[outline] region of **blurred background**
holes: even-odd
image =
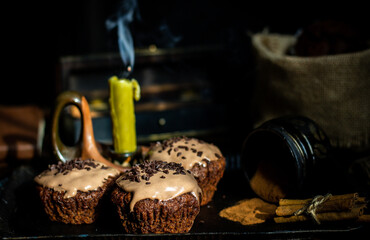
[[[368,32],[369,15],[365,13],[366,7],[358,3],[319,4],[319,1],[303,1],[291,4],[280,3],[255,2],[246,4],[239,1],[178,1],[160,0],[155,2],[138,0],[138,12],[130,26],[135,48],[147,48],[153,44],[157,47],[167,49],[200,46],[217,46],[223,51],[224,56],[216,61],[228,63],[221,69],[214,68],[216,74],[233,74],[238,71],[237,78],[232,79],[233,83],[245,82],[247,69],[251,68],[250,55],[250,47],[247,32],[259,32],[267,29],[271,32],[294,34],[300,29],[316,21],[328,19],[336,19],[352,23]],[[60,87],[58,82],[61,77],[61,58],[68,56],[84,56],[109,53],[118,53],[116,30],[108,31],[105,24],[106,20],[114,15],[122,2],[117,0],[107,1],[92,0],[72,1],[67,1],[12,3],[3,8],[9,15],[2,17],[4,48],[6,66],[4,70],[10,74],[12,80],[2,81],[7,86],[1,88],[0,103],[5,104],[16,104],[33,103],[49,107]]]

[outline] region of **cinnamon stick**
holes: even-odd
[[[348,220],[360,218],[358,217],[363,214],[364,204],[363,205],[354,207],[350,211],[332,212],[328,212],[320,213],[316,214],[317,219],[321,222],[322,221],[331,221]],[[296,216],[292,215],[294,216],[282,217],[275,217],[274,220],[277,223],[286,223],[293,222],[306,221],[311,219],[311,217],[306,215],[300,215]]]
[[[334,195],[328,194],[324,196],[317,196],[313,198],[301,200],[299,199],[282,199],[279,201],[279,205],[276,210],[276,216],[273,220],[277,223],[281,223],[302,221],[306,221],[313,218],[319,225],[321,221],[334,221],[354,219],[358,219],[362,215],[367,203],[364,197],[359,197],[358,193],[350,193],[352,194]]]
[[[370,216],[368,213],[367,215],[363,215],[359,216],[360,217],[356,220],[359,222],[363,222],[370,223]]]
[[[292,205],[305,205],[312,201],[312,198],[308,198],[310,199],[280,199],[279,202],[279,206]],[[353,199],[357,199],[359,197],[358,194],[359,193],[352,193],[348,194],[338,195],[334,195],[327,201],[334,200]]]
[[[337,195],[333,196],[328,200],[323,203],[316,209],[316,213],[330,212],[349,211],[357,204],[361,203],[365,203],[365,198],[359,197],[357,193],[353,193],[351,194]],[[297,211],[303,208],[307,204],[309,204],[312,199],[298,200],[286,199],[282,199],[279,201],[279,205],[276,211],[276,216],[286,216],[293,215]]]

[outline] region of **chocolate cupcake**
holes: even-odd
[[[117,207],[118,213],[124,228],[128,233],[184,233],[190,230],[200,210],[201,190],[193,176],[179,164],[173,162],[169,163],[161,161],[146,161],[136,165],[129,171],[122,174],[116,181],[117,185],[112,194],[112,201]]]
[[[75,224],[91,223],[94,222],[97,216],[102,202],[113,185],[120,172],[114,168],[108,167],[101,163],[91,159],[87,160],[75,159],[64,163],[60,162],[52,165],[46,170],[34,178],[37,184],[37,188],[46,213],[52,221]]]
[[[181,163],[186,170],[190,170],[196,179],[203,193],[202,198],[201,206],[205,205],[211,201],[217,188],[217,184],[223,176],[226,165],[226,161],[218,147],[212,144],[194,138],[180,137],[176,137],[158,143],[151,147],[149,155],[149,160],[161,160],[171,162]]]

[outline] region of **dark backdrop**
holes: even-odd
[[[3,43],[3,73],[0,91],[0,104],[37,104],[47,108],[54,103],[58,63],[60,57],[68,55],[80,55],[118,51],[115,31],[108,32],[105,26],[105,20],[115,12],[121,1],[116,0],[110,1],[88,0],[74,1],[56,0],[43,2],[35,1],[11,1],[2,7]],[[230,51],[229,58],[241,66],[249,51],[242,51],[247,47],[247,32],[257,32],[267,29],[271,32],[288,33],[293,34],[300,28],[315,21],[326,19],[337,19],[347,21],[368,30],[369,17],[364,6],[353,1],[324,6],[322,2],[300,1],[284,5],[280,0],[272,4],[264,1],[197,1],[193,0],[181,1],[159,0],[155,1],[139,0],[138,3],[140,15],[136,15],[131,27],[136,47],[145,47],[153,43],[160,47],[179,47],[197,45],[220,44]]]

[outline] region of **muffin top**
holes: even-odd
[[[49,168],[34,178],[34,179],[39,185],[53,189],[54,191],[65,192],[64,198],[74,197],[77,193],[78,190],[84,192],[93,191],[104,185],[108,178],[109,177],[114,177],[118,176],[119,172],[117,169],[110,167],[92,159],[83,160],[79,159],[74,159],[65,163],[59,162],[56,164],[50,165]]]
[[[181,163],[186,170],[191,169],[194,164],[200,164],[205,166],[208,161],[218,160],[222,155],[222,154],[218,147],[212,144],[203,141],[198,139],[185,137],[175,137],[162,142],[158,142],[151,147],[149,160],[162,160],[168,162],[172,162]]]
[[[149,199],[166,200],[171,199],[186,193],[192,193],[197,199],[200,202],[199,196],[201,195],[201,190],[197,183],[197,182],[190,172],[184,169],[180,164],[173,162],[168,163],[163,161],[144,161],[143,163],[135,165],[128,171],[122,174],[116,181],[117,185],[125,191],[133,194],[130,206],[132,212],[137,201],[149,198]]]

